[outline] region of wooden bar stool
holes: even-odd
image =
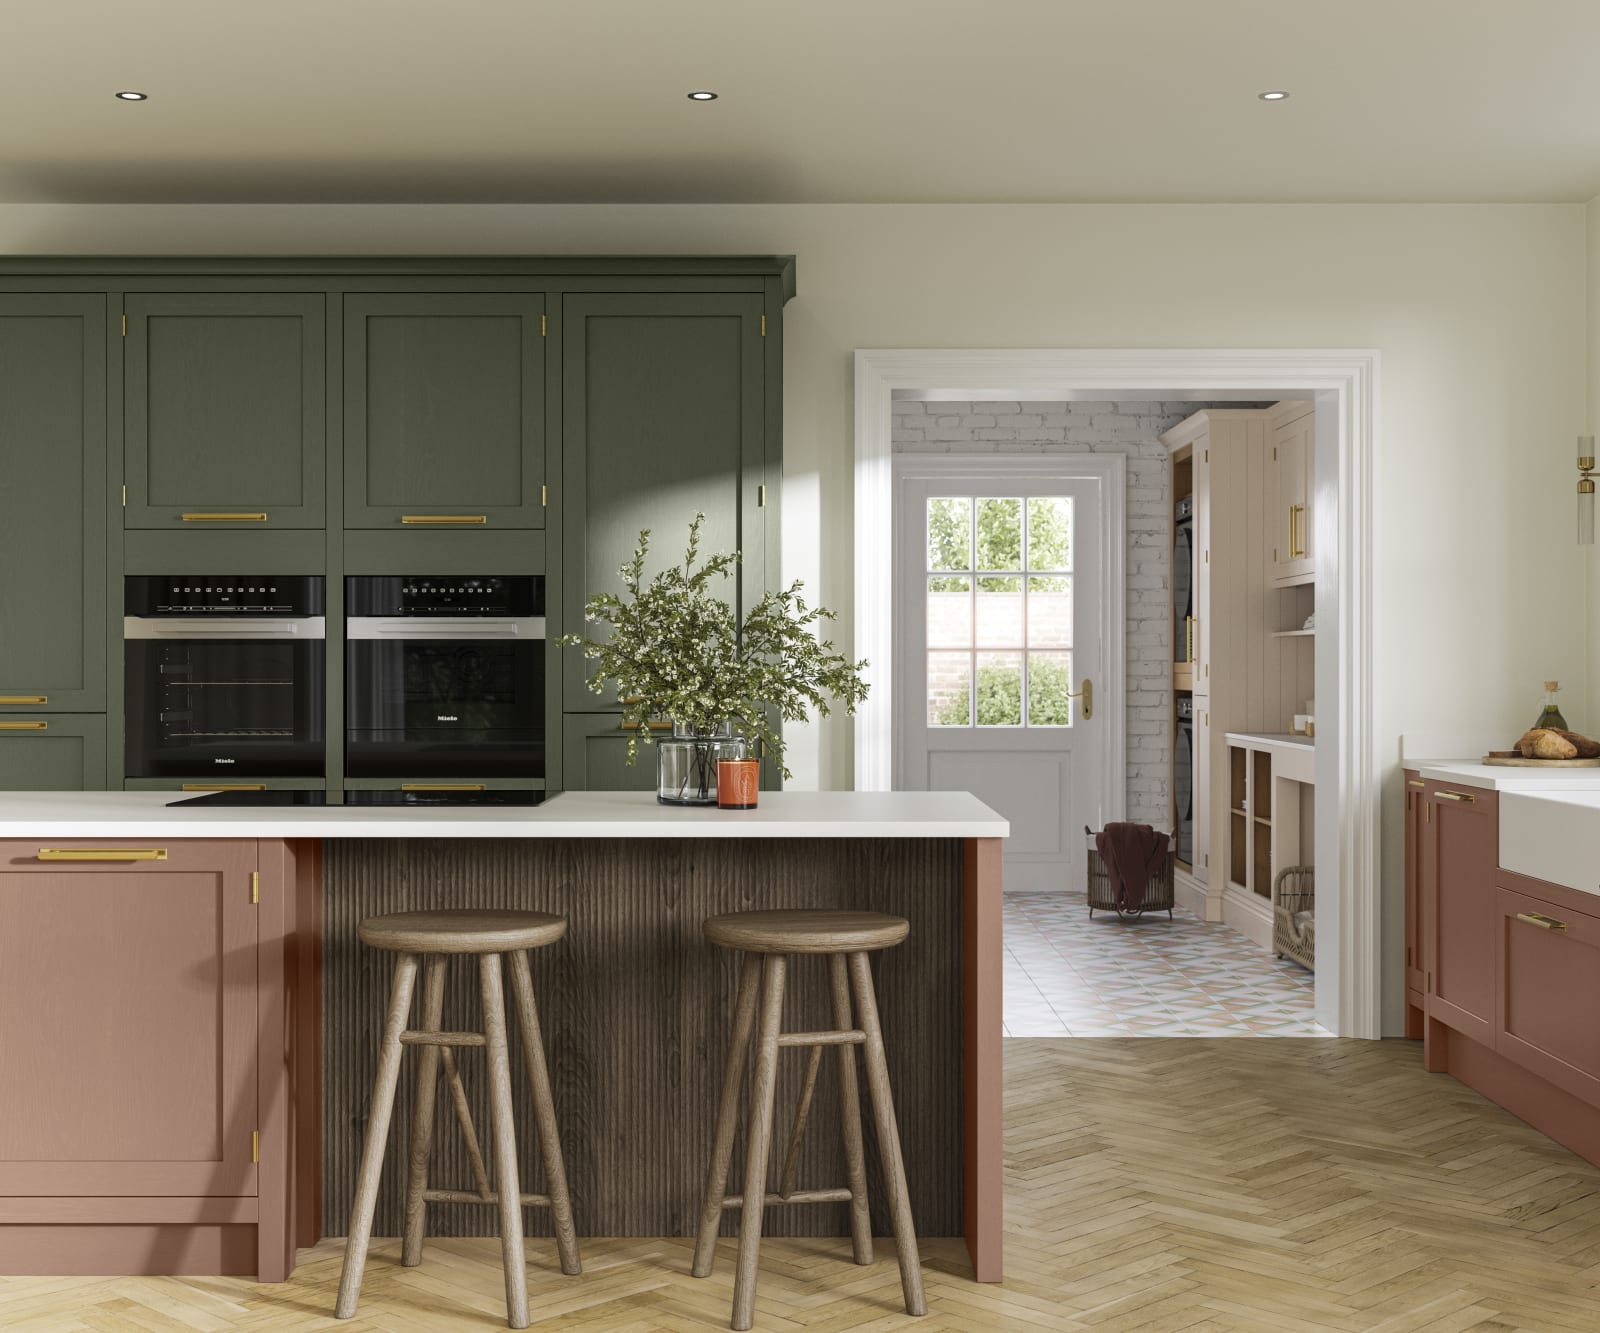
[[[402,1264],[420,1264],[427,1202],[498,1204],[509,1327],[526,1328],[529,1318],[523,1246],[522,1206],[550,1207],[562,1272],[577,1275],[581,1268],[527,951],[559,941],[568,929],[565,917],[529,911],[463,909],[386,915],[363,920],[357,933],[365,945],[397,954],[335,1314],[345,1320],[356,1313],[404,1046],[420,1046],[405,1204]],[[520,1193],[501,958],[509,954],[524,1056],[532,1082],[537,1134],[547,1179],[548,1196]],[[476,1191],[428,1189],[427,1178],[441,1060],[474,1175]],[[454,1054],[454,1047],[486,1048],[497,1190],[491,1190]],[[451,954],[478,957],[484,1033],[442,1030],[446,971]],[[420,957],[425,959],[422,1027],[407,1028]]]
[[[868,912],[797,910],[736,913],[707,919],[702,929],[711,943],[743,953],[733,1026],[692,1270],[697,1278],[711,1275],[722,1211],[739,1207],[741,1219],[731,1328],[745,1331],[752,1327],[764,1207],[784,1203],[849,1202],[854,1262],[873,1262],[855,1054],[856,1045],[864,1048],[867,1074],[907,1313],[926,1314],[920,1264],[868,953],[897,945],[909,935],[909,923],[902,917]],[[839,1098],[848,1180],[846,1187],[803,1191],[793,1188],[800,1150],[825,1045],[839,1053]],[[781,1032],[787,958],[801,953],[829,956],[834,1028],[824,1032]],[[786,1047],[811,1048],[777,1191],[766,1190],[779,1050]],[[758,1031],[749,1110],[743,1194],[725,1195],[747,1053],[753,1029]],[[852,992],[861,1027],[852,1024]]]

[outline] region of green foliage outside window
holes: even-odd
[[[1022,674],[1020,664],[1014,661],[985,661],[978,666],[977,693],[978,726],[1019,726],[1022,721]],[[1065,726],[1071,723],[1071,670],[1065,656],[1034,656],[1030,664],[1029,685],[1030,724],[1037,726]],[[953,695],[938,707],[936,724],[947,726],[970,726],[969,676],[964,673]]]

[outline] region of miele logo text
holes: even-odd
[[[454,715],[436,715],[436,720],[442,722],[454,722],[459,720],[458,716]]]
[[[222,764],[231,764],[235,763],[235,760],[231,758],[215,758],[213,763]]]

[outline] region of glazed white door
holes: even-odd
[[[897,786],[914,790],[969,790],[1011,821],[1005,853],[1005,886],[1011,890],[1085,889],[1084,830],[1121,815],[1122,797],[1107,801],[1107,717],[1121,717],[1121,682],[1106,680],[1103,526],[1110,485],[1105,477],[1018,475],[982,478],[903,475],[897,492]]]

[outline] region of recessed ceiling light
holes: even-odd
[[[148,95],[142,92],[130,90],[126,90],[115,93],[116,99],[133,102],[148,100]]]
[[[1272,102],[1286,100],[1290,95],[1287,91],[1277,90],[1263,92],[1258,95],[1260,100]]]
[[[718,96],[717,92],[706,90],[696,90],[688,93],[687,97],[691,100],[706,102],[716,100]]]

